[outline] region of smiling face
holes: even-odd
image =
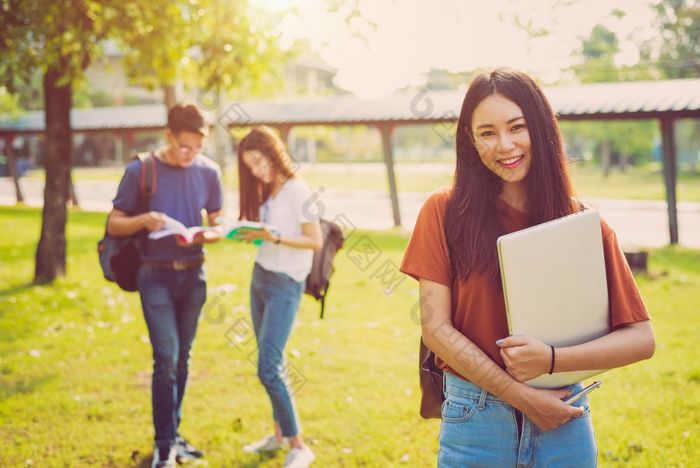
[[[250,170],[253,176],[267,185],[272,182],[274,178],[274,172],[270,160],[259,151],[255,150],[244,151],[242,156],[243,162]]]
[[[523,113],[520,107],[512,101],[499,94],[490,94],[477,105],[472,115],[472,132],[476,148],[482,162],[489,170],[500,177],[507,184],[518,185],[524,181],[531,167],[531,143],[529,133]]]

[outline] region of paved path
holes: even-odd
[[[666,206],[665,202],[594,199],[583,199],[586,203],[599,210],[601,214],[616,231],[621,242],[627,247],[635,246],[656,247],[668,244],[669,239]],[[387,229],[392,227],[391,205],[387,194],[379,191],[349,191],[329,189],[315,192],[317,197],[310,201],[310,209],[318,209],[324,217],[331,219],[343,215],[345,222],[364,229]],[[111,200],[116,192],[117,183],[106,181],[80,181],[76,188],[81,207],[89,211],[108,211],[111,207]],[[679,203],[678,208],[680,244],[700,249],[700,203]],[[400,198],[401,213],[404,228],[412,229],[419,210],[428,194],[422,193],[401,193]],[[21,179],[26,202],[29,206],[41,206],[43,202],[43,182],[31,179]],[[0,205],[11,205],[15,203],[14,187],[10,178],[0,178]],[[229,216],[235,216],[237,211],[237,194],[232,191],[226,191],[226,211]]]

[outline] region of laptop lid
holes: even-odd
[[[581,212],[499,237],[497,245],[510,335],[527,335],[538,339],[547,344],[557,347],[580,344],[607,334],[609,330],[608,296],[599,212],[592,210]],[[546,374],[526,382],[532,386],[542,388],[557,388],[573,384],[604,371],[592,370]]]

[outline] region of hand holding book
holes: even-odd
[[[262,223],[249,221],[233,221],[235,222],[225,223],[225,237],[229,239],[251,242],[255,245],[260,245],[265,241],[274,241],[277,237],[276,230],[271,226]]]
[[[180,222],[170,217],[165,216],[165,225],[162,229],[149,233],[149,238],[155,240],[174,235],[179,245],[184,246],[188,246],[197,243],[213,242],[221,238],[221,231],[219,227],[209,227],[201,226],[187,227]]]
[[[180,222],[170,217],[166,216],[165,225],[162,229],[149,233],[149,238],[155,240],[174,235],[179,245],[184,246],[188,246],[194,243],[214,242],[223,237],[234,240],[250,242],[256,245],[261,245],[265,240],[272,241],[276,236],[272,227],[261,223],[246,221],[238,221],[224,222],[222,226],[209,227],[201,226],[187,227]]]

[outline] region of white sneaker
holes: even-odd
[[[302,448],[292,448],[285,458],[284,467],[289,468],[305,468],[309,466],[315,458],[314,453],[306,446]]]
[[[243,447],[243,452],[247,453],[251,453],[268,452],[277,450],[283,447],[285,439],[283,438],[279,443],[274,435],[270,435],[260,440],[250,444],[248,444]]]
[[[160,451],[156,445],[154,450],[151,468],[174,468],[176,465],[176,454],[177,452],[175,446],[171,447],[168,454],[161,459]]]

